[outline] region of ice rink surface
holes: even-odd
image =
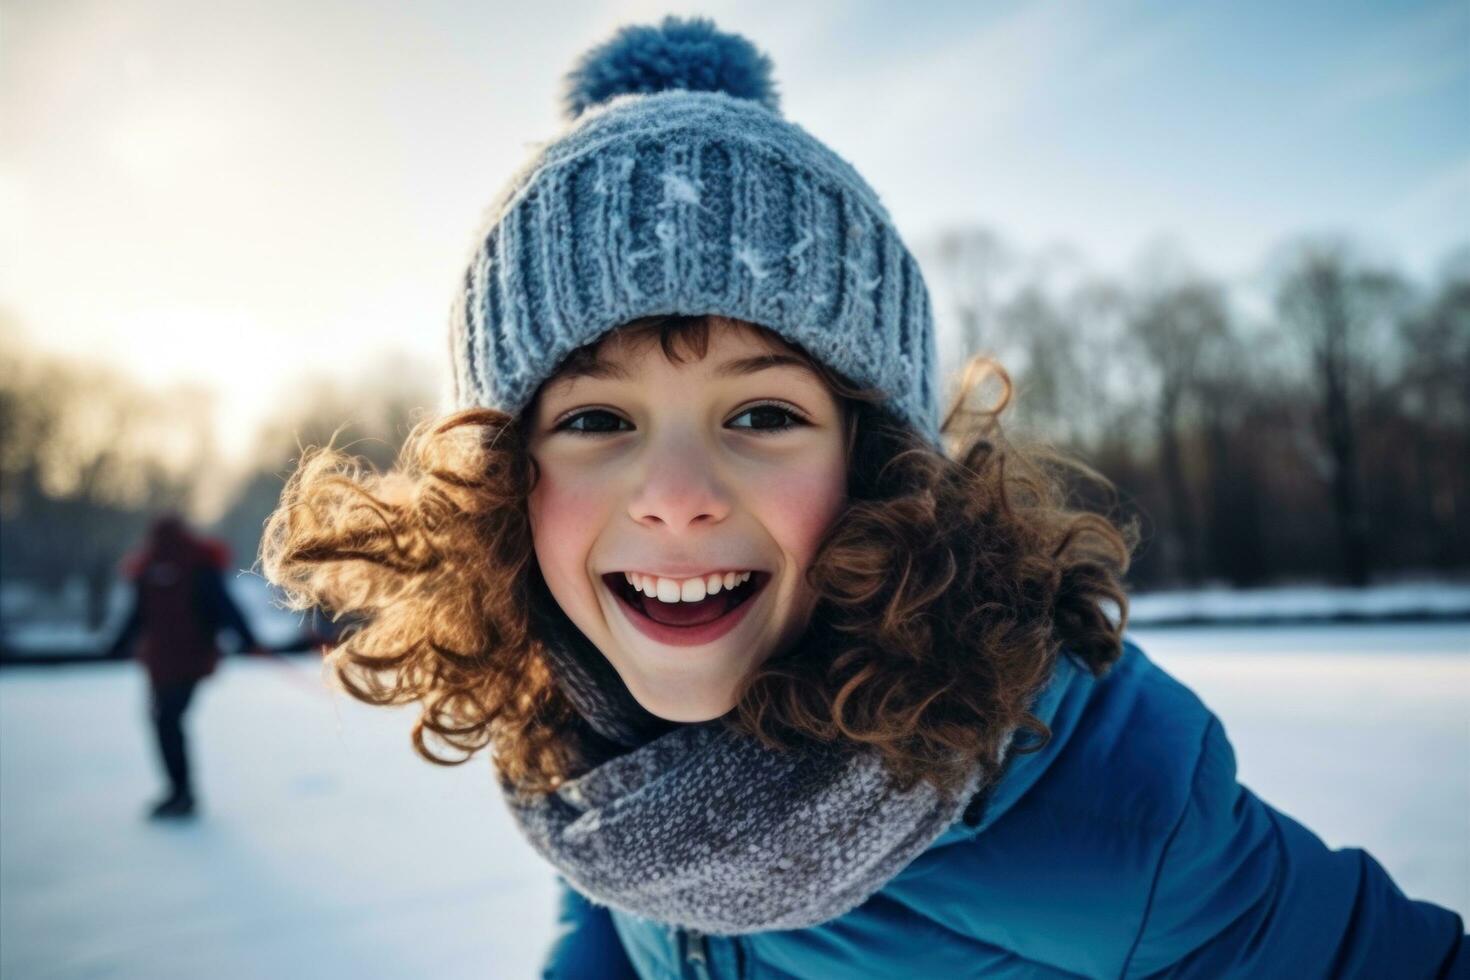
[[[232,660],[198,692],[188,719],[203,815],[191,825],[160,825],[141,818],[159,787],[145,720],[145,681],[133,664],[0,670],[0,974],[8,978],[533,977],[553,930],[552,873],[518,836],[498,795],[484,754],[456,769],[421,762],[407,741],[415,710],[370,708],[326,688],[313,660]],[[1362,846],[1376,856],[1407,894],[1470,914],[1470,624],[1130,630],[1147,654],[1194,690],[1221,718],[1236,749],[1242,782],[1336,847]]]

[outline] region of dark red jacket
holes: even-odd
[[[201,679],[213,672],[221,656],[215,635],[225,627],[235,632],[244,646],[252,649],[258,645],[245,619],[225,589],[223,573],[229,562],[229,551],[222,543],[193,536],[179,526],[155,528],[147,544],[123,562],[123,574],[134,586],[133,603],[126,622],[108,652],[120,657],[132,643],[135,658],[145,667],[154,686]]]

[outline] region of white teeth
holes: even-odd
[[[626,581],[637,591],[666,603],[701,601],[708,596],[715,595],[722,589],[729,590],[750,579],[752,572],[711,573],[707,578],[694,578],[682,581],[630,572],[623,573]]]

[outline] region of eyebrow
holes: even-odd
[[[714,371],[714,377],[719,378],[746,376],[770,369],[781,367],[796,367],[814,374],[810,366],[805,360],[790,354],[774,352],[732,359],[722,363]],[[580,365],[570,365],[563,370],[552,386],[558,386],[583,377],[605,380],[632,381],[631,375],[624,368],[613,362],[599,360]]]

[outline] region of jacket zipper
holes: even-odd
[[[689,928],[686,932],[686,961],[691,967],[697,980],[711,980],[711,975],[708,968],[708,946],[706,936],[698,930]]]

